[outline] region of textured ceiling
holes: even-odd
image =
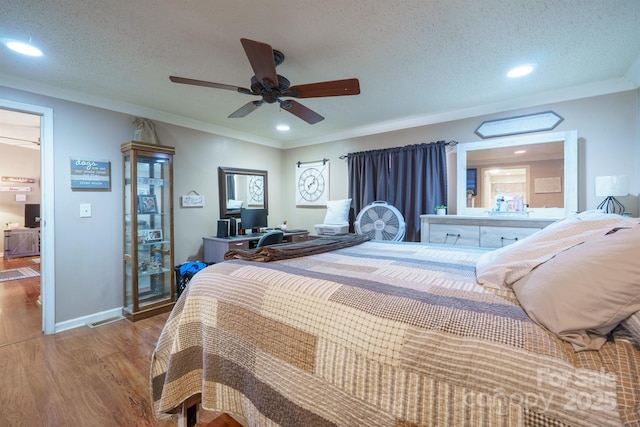
[[[573,98],[632,89],[640,84],[640,1],[636,0],[407,0],[403,1],[379,0],[162,1],[152,0],[3,0],[0,10],[0,38],[30,40],[46,53],[42,58],[19,57],[5,48],[0,49],[0,85],[37,92],[275,146],[292,147]],[[243,37],[264,42],[283,52],[287,59],[276,69],[294,85],[354,77],[360,79],[361,95],[299,100],[327,119],[312,126],[273,105],[266,104],[245,118],[231,119],[226,117],[254,97],[228,91],[170,83],[168,76],[175,75],[248,88],[253,73],[239,41]],[[516,81],[504,77],[509,67],[523,63],[536,63],[535,73]],[[287,134],[274,130],[282,122],[292,126]]]

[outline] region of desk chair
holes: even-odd
[[[261,236],[256,246],[258,248],[264,246],[276,244],[283,242],[283,237],[284,233],[280,230],[273,230]]]

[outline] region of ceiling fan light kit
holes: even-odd
[[[242,94],[260,96],[260,100],[250,101],[229,115],[228,118],[238,118],[245,117],[265,103],[271,104],[278,103],[282,109],[294,115],[310,124],[314,124],[324,120],[323,116],[292,99],[281,99],[282,97],[299,98],[313,98],[352,95],[360,94],[359,80],[354,78],[321,82],[292,86],[287,78],[276,73],[276,67],[284,61],[285,57],[283,53],[262,42],[242,38],[241,42],[254,73],[251,79],[250,89],[236,86],[199,80],[176,76],[170,76],[171,82],[184,84],[236,91]]]

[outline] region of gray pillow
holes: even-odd
[[[571,343],[576,351],[599,349],[606,340],[606,335],[622,321],[640,310],[640,236],[640,225],[632,228],[618,230],[614,233],[592,239],[559,253],[548,261],[540,265],[513,285],[513,289],[520,303],[531,319],[542,325],[562,339]]]

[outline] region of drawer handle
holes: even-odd
[[[238,246],[243,246],[243,243],[236,243],[233,245]]]
[[[460,234],[450,233],[446,233],[444,244],[447,244],[447,241],[449,237],[455,237],[455,240],[451,243],[454,245],[456,244],[458,239],[461,237]]]
[[[503,241],[507,240],[518,241],[518,237],[508,238],[510,237],[501,237],[501,243],[504,248],[504,246],[505,242]]]

